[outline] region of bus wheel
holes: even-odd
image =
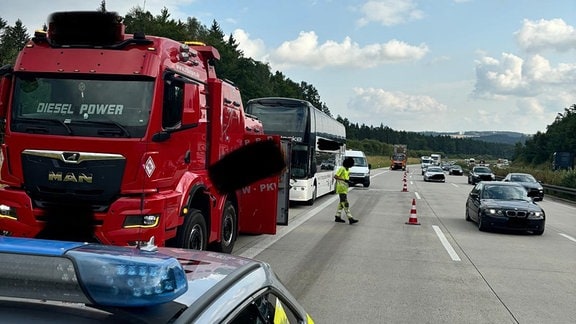
[[[198,250],[206,250],[208,236],[206,223],[203,215],[201,211],[197,209],[190,209],[190,210],[183,225],[177,230],[177,247],[182,248]]]
[[[307,205],[312,206],[314,203],[317,197],[317,187],[315,184],[312,196],[312,198],[306,202]]]
[[[215,243],[211,245],[211,250],[219,252],[228,253],[232,253],[237,236],[237,217],[236,212],[234,206],[230,201],[226,201],[222,217],[222,226],[220,236],[220,241]]]

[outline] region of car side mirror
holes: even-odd
[[[470,195],[470,197],[474,199],[478,199],[479,198],[479,194],[475,192],[471,192]]]

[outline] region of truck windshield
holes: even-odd
[[[393,155],[393,159],[399,161],[403,161],[405,157],[405,155],[403,154],[397,154],[399,153]]]
[[[92,79],[52,78],[37,77],[28,75],[20,75],[16,77],[12,107],[11,122],[11,131],[42,134],[77,136],[110,137],[143,137],[149,120],[153,91],[153,81],[148,79],[140,80],[114,80]]]

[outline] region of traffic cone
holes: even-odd
[[[403,180],[403,185],[402,192],[408,192],[407,183],[406,179]]]
[[[413,198],[412,205],[408,222],[404,223],[406,224],[413,225],[420,225],[420,224],[417,219],[415,198],[414,200]]]

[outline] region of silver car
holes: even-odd
[[[427,167],[423,177],[424,181],[426,182],[430,181],[445,182],[446,178],[444,172],[440,166],[431,166]]]

